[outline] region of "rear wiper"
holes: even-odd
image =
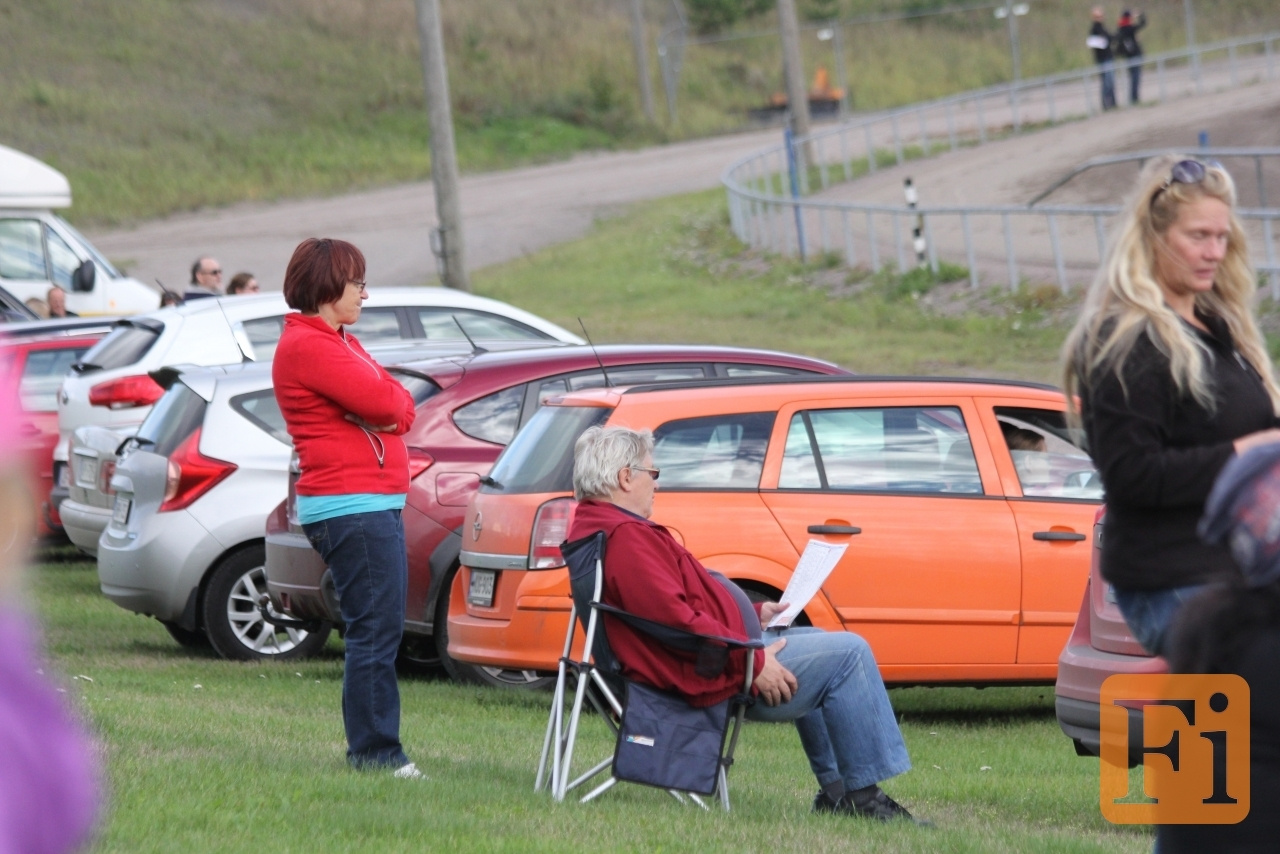
[[[136,446],[140,448],[147,445],[156,445],[153,440],[146,438],[134,436],[130,436],[123,440],[118,446],[115,451],[115,455],[119,456],[128,445],[132,442],[136,444]]]
[[[84,373],[102,369],[101,365],[81,361],[72,364],[70,368],[78,374],[82,374]]]
[[[479,478],[479,483],[485,486],[500,490],[503,489],[503,485],[491,477],[486,475]]]

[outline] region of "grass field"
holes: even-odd
[[[890,793],[936,824],[934,829],[888,826],[809,814],[814,785],[792,727],[749,723],[731,776],[735,810],[729,816],[682,807],[658,791],[626,786],[589,805],[557,805],[531,789],[550,697],[425,679],[402,679],[403,741],[429,779],[417,782],[349,771],[342,758],[340,641],[333,640],[323,657],[306,662],[259,665],[228,662],[176,645],[157,622],[127,613],[101,596],[94,567],[67,549],[45,553],[30,575],[30,587],[54,663],[100,739],[108,780],[108,808],[96,852],[342,851],[608,851],[1137,852],[1150,848],[1146,830],[1108,825],[1099,815],[1097,761],[1077,758],[1053,721],[1051,688],[897,689],[891,691],[915,768],[886,785]],[[591,722],[581,752],[607,750],[603,728]]]
[[[409,0],[94,0],[4,0],[0,5],[0,143],[31,153],[67,173],[75,194],[72,219],[83,225],[125,222],[242,201],[322,195],[422,178],[430,169],[415,7]],[[584,149],[634,146],[736,130],[747,125],[747,111],[783,88],[774,12],[745,21],[723,41],[687,44],[676,92],[677,119],[668,119],[657,55],[658,37],[670,30],[670,0],[645,0],[649,62],[659,121],[650,124],[641,113],[626,7],[620,0],[441,0],[460,164],[473,172],[563,157]],[[925,12],[958,5],[937,0],[840,0],[845,64],[856,110],[880,109],[1008,81],[1013,71],[1007,29],[986,7],[908,20],[884,20],[902,11]],[[1088,7],[1072,0],[1039,0],[1018,24],[1023,76],[1028,77],[1089,65],[1083,42]],[[1280,29],[1280,6],[1268,0],[1195,1],[1196,38],[1202,42]],[[1154,0],[1144,6],[1151,23],[1142,36],[1148,53],[1183,47],[1185,35],[1182,0]],[[836,60],[811,26],[801,34],[806,78]]]

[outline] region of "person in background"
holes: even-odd
[[[1252,313],[1256,284],[1244,230],[1235,215],[1236,193],[1232,178],[1219,164],[1166,154],[1149,160],[1117,222],[1107,253],[1063,350],[1064,382],[1070,417],[1082,423],[1105,492],[1108,511],[1104,522],[1100,566],[1131,632],[1149,653],[1163,654],[1167,628],[1180,607],[1206,584],[1237,572],[1227,548],[1199,541],[1194,530],[1215,479],[1232,456],[1280,439],[1277,416],[1280,395],[1265,342]]]
[[[423,775],[405,754],[399,737],[400,704],[395,663],[402,636],[407,592],[407,557],[402,512],[409,486],[407,449],[401,437],[415,420],[415,404],[409,392],[369,356],[347,329],[359,319],[366,292],[364,255],[354,245],[341,240],[309,238],[298,245],[288,265],[283,286],[285,301],[298,312],[288,314],[271,369],[276,397],[299,459],[301,475],[297,483],[297,516],[310,543],[328,565],[339,595],[346,644],[342,701],[349,764],[358,769],[391,769],[398,778],[419,778]]]
[[[45,319],[49,318],[49,306],[46,300],[36,297],[30,297],[23,302],[34,314],[41,318]]]
[[[1146,26],[1145,14],[1139,10],[1136,17],[1126,8],[1119,19],[1116,35],[1116,54],[1125,59],[1128,71],[1130,105],[1140,102],[1140,91],[1143,50],[1136,37],[1136,32]]]
[[[191,279],[187,289],[183,296],[184,300],[214,297],[224,295],[221,289],[222,271],[221,265],[212,256],[201,256],[193,264],[191,270]]]
[[[31,854],[62,854],[85,849],[92,839],[99,810],[100,776],[96,761],[97,751],[80,720],[67,708],[66,694],[47,674],[36,623],[26,611],[21,579],[27,548],[34,534],[34,516],[16,433],[17,418],[11,400],[0,396],[0,852]]]
[[[1238,674],[1249,686],[1250,812],[1237,824],[1203,825],[1160,825],[1157,836],[1160,854],[1184,854],[1204,852],[1274,852],[1280,832],[1280,770],[1280,628],[1280,444],[1268,444],[1235,458],[1223,469],[1209,497],[1198,531],[1206,541],[1230,548],[1238,569],[1204,590],[1178,615],[1170,630],[1167,655],[1171,672],[1190,674]]]
[[[1091,14],[1092,24],[1085,43],[1093,52],[1094,60],[1100,70],[1101,92],[1101,106],[1104,111],[1112,109],[1116,106],[1114,69],[1113,37],[1104,25],[1104,10],[1101,6],[1093,8]]]
[[[248,272],[241,272],[233,276],[226,290],[227,295],[255,294],[260,292],[259,284],[253,274]]]
[[[48,316],[51,318],[59,318],[76,317],[79,315],[66,309],[66,293],[61,287],[53,286],[47,293],[46,300],[48,307]]]
[[[880,782],[911,769],[908,753],[870,646],[859,635],[800,626],[763,631],[766,648],[731,656],[723,672],[717,677],[700,677],[686,659],[625,623],[606,617],[604,626],[608,642],[626,678],[681,695],[694,707],[711,707],[742,690],[748,654],[756,656],[752,690],[758,700],[746,713],[751,720],[794,722],[819,787],[812,811],[883,821],[903,820],[923,825],[879,787]],[[653,465],[653,434],[621,427],[590,427],[576,440],[573,482],[577,503],[569,541],[605,532],[603,601],[641,618],[702,634],[747,639],[746,618],[765,624],[787,607],[782,603],[764,602],[753,612],[742,591],[722,584],[664,527],[650,521],[659,472]]]

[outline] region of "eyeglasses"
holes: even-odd
[[[628,467],[629,469],[643,471],[649,474],[654,481],[658,480],[660,473],[660,469],[652,468],[653,469],[633,465]]]
[[[221,268],[215,268],[217,269],[202,271],[203,274],[216,276],[220,276],[223,272]]]
[[[361,294],[367,294],[367,283],[364,281],[354,281],[347,284],[356,286],[358,290]]]
[[[1160,188],[1152,197],[1152,202],[1173,183],[1192,184],[1200,183],[1206,178],[1208,168],[1222,168],[1220,163],[1211,160],[1206,162],[1192,159],[1187,159],[1176,162],[1171,169],[1169,177],[1165,180]]]

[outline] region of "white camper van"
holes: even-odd
[[[71,190],[66,177],[53,168],[21,152],[0,145],[0,285],[24,302],[34,297],[43,300],[54,284],[66,290],[68,310],[81,315],[122,315],[155,310],[159,304],[159,292],[118,272],[80,233],[50,209],[71,206]]]

